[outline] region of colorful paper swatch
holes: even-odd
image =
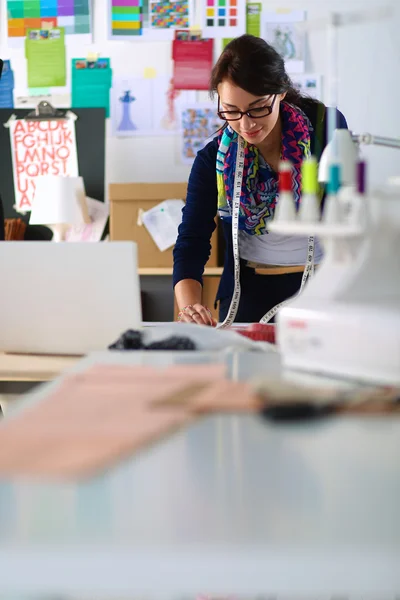
[[[206,14],[207,18],[206,23],[207,27],[224,27],[228,26],[237,27],[237,0],[207,0],[207,5]]]
[[[233,38],[245,33],[246,25],[246,7],[245,0],[203,0],[202,21],[203,38]]]
[[[173,85],[175,90],[208,90],[211,72],[213,64],[213,53],[214,39],[187,40],[174,39],[172,49],[172,58],[174,62],[173,71]]]
[[[90,4],[90,0],[7,0],[8,28],[8,37],[25,37],[27,29],[43,28],[45,23],[51,24],[55,27],[63,27],[66,34],[87,34],[91,32]]]
[[[150,0],[149,5],[151,28],[162,28],[189,27],[189,4],[188,0],[180,0],[172,2],[167,0],[155,1]]]
[[[106,117],[108,117],[110,112],[110,89],[112,85],[112,71],[109,58],[100,58],[96,61],[90,61],[82,58],[80,59],[72,59],[72,108],[89,108],[104,107],[106,112]]]
[[[28,83],[28,88],[37,88],[62,86],[66,86],[66,60],[64,30],[61,26],[53,29],[31,29],[27,30],[27,36],[25,40],[25,52],[27,61]]]
[[[115,36],[122,37],[132,37],[142,35],[142,0],[110,0],[111,20],[111,37]]]
[[[260,38],[261,32],[261,24],[262,2],[248,2],[246,8],[246,33]]]
[[[3,69],[2,74],[0,78],[0,108],[10,108],[14,107],[13,90],[14,92],[14,76],[12,71],[11,66],[10,60],[5,60],[3,65]]]

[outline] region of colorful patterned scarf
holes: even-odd
[[[278,176],[266,162],[260,154],[258,149],[245,141],[245,155],[239,218],[239,228],[251,235],[259,235],[267,233],[267,223],[272,218],[278,198]],[[282,159],[291,161],[293,165],[293,186],[294,196],[297,206],[300,200],[301,178],[301,165],[303,158],[310,156],[310,133],[314,130],[307,116],[300,109],[285,102],[281,102],[280,113],[282,120]],[[228,126],[220,133],[216,166],[218,197],[218,212],[221,219],[231,222],[232,218],[232,202],[237,151],[238,147],[237,141],[238,135]]]

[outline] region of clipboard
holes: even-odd
[[[79,171],[85,182],[85,187],[87,195],[103,202],[105,197],[105,108],[73,108],[60,110],[55,108],[48,102],[43,101],[34,109],[0,109],[0,146],[2,150],[2,159],[0,163],[0,192],[3,202],[5,218],[20,218],[21,216],[14,208],[15,196],[13,176],[13,168],[9,130],[4,126],[12,116],[16,119],[28,119],[28,121],[63,119],[73,114],[75,119],[75,130]]]

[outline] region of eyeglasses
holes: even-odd
[[[218,109],[217,113],[220,118],[227,121],[236,121],[241,119],[245,114],[250,118],[256,119],[268,116],[272,113],[274,105],[277,95],[275,94],[272,102],[269,106],[264,106],[251,108],[247,111],[232,110],[226,111],[220,111],[220,99],[218,96]]]

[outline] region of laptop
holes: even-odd
[[[133,242],[71,243],[32,242],[0,242],[0,352],[81,355],[93,351],[104,350],[126,330],[140,327],[142,319],[139,277],[137,267],[137,245]]]

